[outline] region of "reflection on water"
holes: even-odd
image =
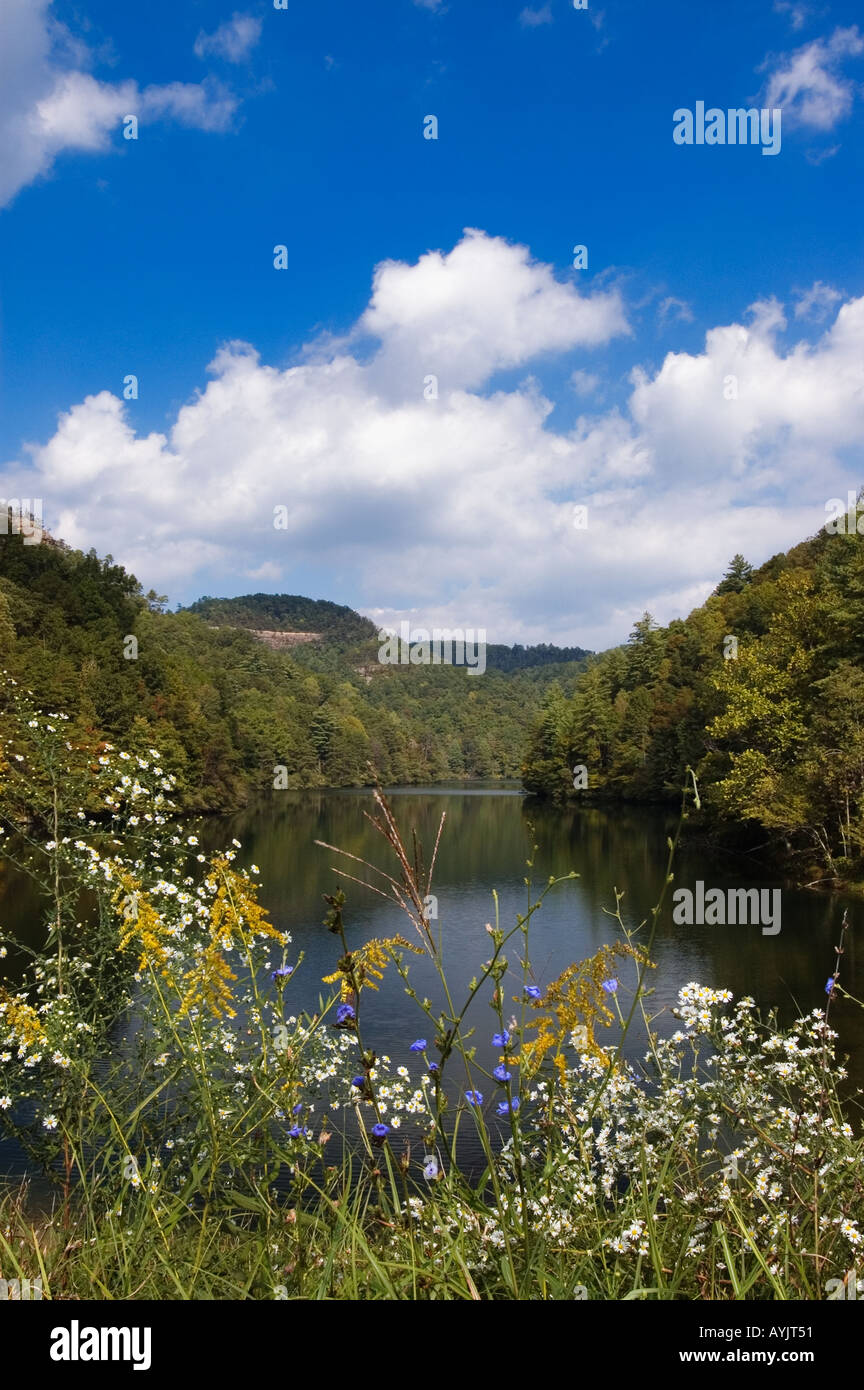
[[[415,829],[429,856],[442,811],[447,815],[434,883],[446,969],[455,1001],[490,952],[486,924],[494,921],[493,889],[497,890],[502,928],[510,926],[529,901],[525,865],[534,844],[533,893],[549,878],[575,870],[579,877],[554,889],[532,921],[531,958],[536,983],[546,985],[567,965],[615,939],[614,888],[623,893],[622,914],[629,926],[638,926],[658,899],[666,868],[668,836],[677,820],[665,810],[626,807],[561,809],[540,805],[499,784],[400,789],[391,792],[394,812],[407,837]],[[349,944],[412,930],[399,908],[333,872],[338,857],[314,844],[321,839],[390,870],[389,849],[362,814],[375,811],[370,791],[275,792],[269,803],[205,822],[197,829],[205,851],[241,840],[240,863],[260,867],[261,897],[275,924],[293,935],[289,961],[304,953],[304,961],[286,989],[292,1012],[315,1009],[339,954],[336,939],[322,927],[323,895],[341,881],[347,898],[345,913]],[[666,1031],[678,1026],[667,1015],[681,984],[694,981],[753,996],[760,1007],[778,1006],[783,1020],[823,1005],[843,908],[848,906],[851,926],[840,982],[861,998],[863,903],[784,887],[781,932],[764,936],[759,926],[679,926],[672,923],[670,899],[661,916],[655,942],[650,1013],[667,1012],[657,1025]],[[374,1048],[418,1074],[418,1060],[408,1052],[412,1040],[429,1032],[428,1023],[391,969],[377,994],[365,996],[364,1035]],[[675,885],[694,889],[697,879],[718,889],[782,886],[749,863],[686,846],[677,854]],[[44,915],[31,889],[8,869],[0,884],[0,909],[5,927],[32,941],[38,939]],[[850,1058],[850,1080],[863,1084],[864,1010],[841,1000],[832,1005],[832,1021]],[[487,1067],[496,1063],[490,1041],[495,1021],[486,999],[476,1000],[467,1019],[476,1030],[477,1058]],[[411,957],[411,975],[418,994],[439,1002],[436,978],[428,960]],[[512,945],[504,996],[519,994],[518,937]],[[16,1155],[0,1151],[0,1172],[16,1166]],[[633,978],[622,968],[622,1004]],[[634,1038],[633,1053],[643,1053],[644,1041]]]

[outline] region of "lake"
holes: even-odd
[[[623,916],[632,927],[648,916],[661,891],[667,856],[667,839],[678,818],[666,809],[633,807],[552,808],[524,797],[517,788],[489,782],[391,790],[388,795],[406,838],[415,827],[429,858],[442,810],[447,814],[433,886],[448,975],[456,1002],[491,949],[485,925],[494,921],[493,888],[498,892],[501,925],[506,929],[529,902],[525,863],[535,842],[534,895],[548,878],[575,870],[579,878],[555,888],[532,921],[531,956],[536,983],[546,985],[566,966],[616,939],[616,924],[603,910],[614,908],[614,888],[624,892]],[[674,886],[694,889],[698,879],[709,888],[782,888],[782,921],[779,933],[767,936],[759,926],[675,926],[668,898],[655,940],[650,1013],[666,1012],[656,1025],[666,1033],[679,1025],[668,1014],[681,985],[693,981],[753,996],[760,1007],[778,1006],[783,1021],[825,1004],[825,981],[831,972],[843,909],[848,907],[851,926],[840,983],[861,998],[864,902],[787,887],[748,860],[712,853],[696,844],[678,851]],[[290,1011],[315,1010],[339,955],[338,942],[321,924],[326,908],[321,896],[341,882],[347,897],[345,916],[349,944],[414,931],[400,909],[333,872],[338,857],[314,844],[321,839],[392,871],[389,848],[363,817],[375,807],[369,790],[274,792],[271,802],[230,815],[209,818],[195,827],[206,851],[240,840],[239,863],[260,867],[261,898],[276,925],[292,933],[289,963],[304,953],[303,965],[285,988]],[[363,1029],[367,1042],[416,1074],[420,1068],[407,1049],[417,1036],[431,1036],[431,1028],[391,967],[378,993],[364,995]],[[38,917],[30,888],[8,869],[0,883],[0,910],[5,927],[33,941]],[[864,1010],[839,999],[832,1007],[832,1024],[840,1033],[842,1049],[852,1054],[850,1082],[864,1086]],[[485,1000],[474,1003],[468,1020],[477,1030],[478,1059],[493,1066],[494,1016]],[[410,956],[412,979],[419,995],[439,1000],[434,972],[426,959]],[[516,937],[511,948],[505,999],[521,991]],[[20,1172],[20,1155],[0,1145],[0,1173]],[[621,1002],[627,1009],[634,974],[629,962],[621,964]],[[645,1044],[636,1036],[630,1055],[641,1055]]]

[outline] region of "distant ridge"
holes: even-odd
[[[189,605],[188,611],[198,614],[213,625],[245,628],[261,636],[266,633],[270,638],[279,633],[308,634],[341,642],[368,641],[377,638],[377,629],[373,623],[349,607],[324,600],[315,600],[299,595],[257,593],[228,599],[206,596]]]
[[[347,606],[297,595],[276,595],[259,593],[227,599],[206,596],[191,604],[188,610],[201,616],[212,625],[244,628],[274,649],[293,647],[317,640],[348,644],[377,642],[379,630],[374,623]],[[546,643],[529,646],[489,643],[486,649],[486,667],[506,672],[543,666],[584,662],[592,653],[580,647],[560,647]]]

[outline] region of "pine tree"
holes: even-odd
[[[558,799],[562,798],[571,787],[572,779],[567,761],[565,730],[568,718],[568,704],[557,681],[548,690],[531,737],[523,768],[523,783],[528,791]]]
[[[739,552],[733,558],[715,592],[719,595],[731,593],[740,593],[751,582],[753,574],[753,568]]]
[[[663,654],[663,639],[653,616],[646,611],[641,619],[635,623],[627,643],[627,665],[626,686],[630,691],[641,685],[649,685],[655,677]]]

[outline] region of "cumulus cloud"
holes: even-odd
[[[413,266],[387,260],[375,270],[371,303],[361,321],[361,329],[383,342],[373,370],[377,380],[402,390],[431,372],[450,388],[479,386],[498,370],[519,366],[544,354],[557,353],[578,346],[596,346],[629,331],[618,290],[582,294],[573,284],[556,280],[551,268],[533,261],[527,249],[468,228],[462,241],[448,254],[437,251],[427,253]]]
[[[634,367],[626,401],[611,409],[587,409],[567,426],[551,423],[555,404],[532,377],[498,388],[494,377],[503,365],[531,367],[548,353],[565,366],[563,392],[595,386],[583,362],[627,329],[624,306],[614,291],[579,293],[520,247],[473,230],[449,252],[429,252],[412,265],[387,262],[375,272],[370,303],[355,332],[337,344],[315,344],[288,368],[266,364],[249,343],[225,344],[210,366],[210,380],[162,432],[138,435],[131,406],[105,390],[64,411],[52,439],[29,447],[0,480],[3,496],[42,496],[47,523],[72,544],[108,549],[150,586],[190,598],[201,592],[241,592],[254,582],[346,600],[391,622],[486,628],[489,640],[559,640],[598,648],[623,638],[646,606],[665,622],[703,600],[736,550],[757,562],[823,525],[825,500],[857,485],[853,462],[864,433],[864,298],[843,301],[816,342],[784,342],[786,314],[774,299],[754,306],[746,321],[713,327],[696,353],[669,352],[658,368]],[[573,524],[576,504],[588,506],[588,529]],[[274,508],[285,507],[286,529],[274,528]],[[438,367],[437,395],[427,384]]]
[[[821,131],[829,131],[851,113],[857,86],[841,69],[847,59],[860,57],[864,50],[864,38],[856,26],[835,29],[829,39],[817,39],[792,52],[775,60],[776,66],[767,80],[764,99],[765,106],[783,109],[784,124],[795,124]]]
[[[132,79],[113,83],[97,80],[86,68],[90,57],[85,46],[52,20],[51,0],[4,0],[0,9],[0,151],[0,207],[10,202],[22,188],[49,172],[58,156],[65,151],[95,152],[106,149],[125,115],[135,115],[141,120],[170,120],[206,131],[222,131],[229,127],[237,102],[228,90],[210,78],[199,84],[175,82],[141,88]]]
[[[262,21],[255,16],[235,12],[231,19],[220,25],[213,34],[199,33],[194,46],[195,55],[202,59],[211,56],[221,57],[232,63],[240,63],[248,56],[251,50],[259,41],[262,30]]]
[[[844,303],[833,324],[815,345],[802,341],[784,352],[776,341],[786,322],[776,300],[755,305],[751,325],[732,324],[709,331],[702,355],[669,353],[655,377],[636,369],[630,407],[633,420],[669,468],[688,467],[691,477],[725,477],[742,494],[764,487],[806,488],[809,469],[829,470],[845,450],[858,446],[864,427],[864,298]]]

